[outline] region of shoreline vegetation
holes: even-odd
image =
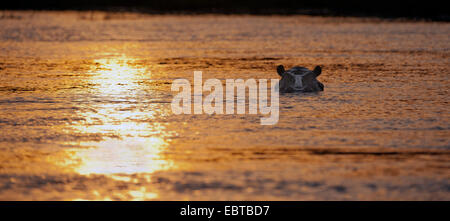
[[[175,0],[156,1],[134,0],[124,1],[126,0],[99,0],[95,1],[81,0],[72,0],[62,1],[44,0],[36,2],[29,2],[21,0],[7,2],[0,7],[1,10],[56,10],[122,12],[133,12],[147,14],[180,14],[184,15],[207,14],[238,15],[242,14],[259,15],[302,15],[336,17],[373,17],[391,19],[397,19],[435,21],[439,21],[450,22],[450,14],[447,9],[443,6],[443,1],[432,0],[428,1],[418,2],[402,0],[398,1],[392,1],[384,0],[368,2],[351,0],[337,1],[327,0],[305,1],[281,0],[276,1],[272,0],[230,0],[226,1],[222,0],[195,0],[191,1]]]

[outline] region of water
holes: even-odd
[[[450,134],[449,89],[450,25],[446,23],[412,22],[357,18],[331,18],[296,16],[151,16],[129,13],[77,12],[17,12],[3,11],[0,19],[0,199],[5,200],[450,200]],[[169,105],[175,93],[170,90],[172,80],[186,78],[192,82],[193,71],[203,71],[203,78],[232,79],[277,79],[276,66],[280,64],[288,68],[298,64],[311,69],[321,64],[323,71],[319,79],[325,86],[325,92],[305,94],[285,94],[280,96],[280,121],[274,126],[260,126],[261,115],[174,115]]]

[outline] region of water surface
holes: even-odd
[[[224,16],[212,15],[190,16],[151,16],[139,14],[91,12],[4,12],[0,17],[0,191],[1,200],[450,200],[450,134],[449,89],[450,25],[445,23],[415,22],[357,18],[329,18],[298,16]],[[232,79],[265,79],[278,78],[275,68],[279,63],[289,67],[299,65],[311,68],[321,64],[323,71],[319,78],[325,85],[325,92],[304,94],[285,94],[280,96],[280,121],[274,126],[259,125],[261,115],[173,115],[170,106],[174,94],[170,89],[172,81],[178,78],[192,79],[194,71],[203,71],[203,78]]]

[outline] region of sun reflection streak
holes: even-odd
[[[92,73],[93,77],[90,79],[91,83],[98,86],[97,88],[102,94],[106,95],[110,95],[125,94],[132,95],[137,91],[139,86],[138,82],[149,78],[151,74],[146,68],[140,66],[132,65],[135,60],[124,56],[116,58],[109,58],[95,60],[94,63],[97,65]]]
[[[141,178],[150,179],[153,172],[174,168],[173,162],[162,157],[162,153],[168,146],[168,138],[170,134],[162,123],[155,120],[154,111],[159,106],[144,104],[148,89],[142,82],[151,78],[151,73],[144,67],[136,65],[134,60],[125,56],[113,58],[108,58],[96,60],[87,83],[94,86],[92,92],[93,96],[87,96],[82,108],[77,112],[78,116],[84,120],[77,124],[71,126],[71,130],[78,133],[100,137],[99,141],[78,142],[66,144],[78,146],[75,148],[70,148],[65,151],[69,156],[63,164],[66,168],[70,168],[77,173],[83,175],[89,175],[93,174],[104,175],[119,182],[136,183],[136,174]],[[145,187],[131,189],[127,194],[134,199],[152,199],[159,196]]]
[[[171,167],[172,163],[168,161],[160,158],[160,153],[167,145],[162,138],[151,137],[149,138],[128,138],[121,140],[112,139],[99,142],[86,142],[81,145],[91,145],[94,147],[81,149],[73,149],[69,151],[77,163],[75,169],[77,173],[84,175],[96,174],[111,175],[111,178],[124,181],[131,181],[127,178],[120,175],[126,174],[147,173],[151,173],[159,170],[163,170]]]

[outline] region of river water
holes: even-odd
[[[374,19],[294,16],[145,15],[134,13],[1,11],[0,19],[0,200],[450,200],[450,78],[450,23]],[[216,78],[225,83],[225,79],[279,79],[275,67],[281,63],[287,68],[299,65],[309,68],[320,65],[323,71],[319,79],[325,86],[323,93],[279,94],[279,122],[271,126],[260,124],[261,115],[206,115],[174,115],[170,104],[175,93],[170,90],[174,79],[184,78],[193,81],[193,71],[203,71],[203,79]]]

